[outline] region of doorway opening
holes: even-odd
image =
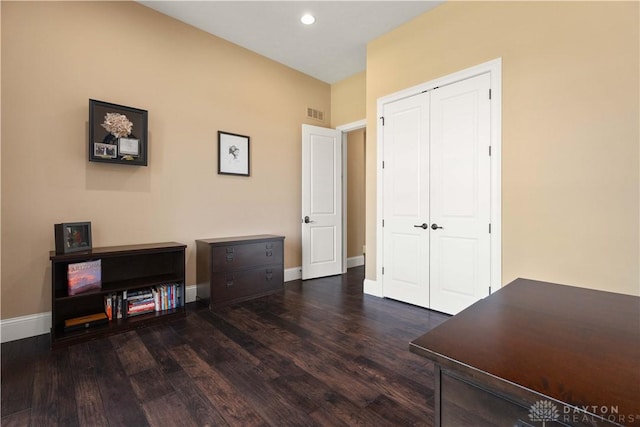
[[[365,196],[366,190],[365,186],[366,168],[366,119],[353,122],[335,128],[342,133],[342,141],[343,211],[343,273],[347,273],[347,268],[364,265],[366,257],[366,200]]]

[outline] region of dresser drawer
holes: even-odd
[[[254,267],[264,265],[275,264],[279,264],[283,262],[283,244],[282,240],[277,240],[254,243],[238,244],[226,246],[219,246],[212,248],[211,255],[211,259],[212,271],[216,273],[221,272],[230,272]]]
[[[211,283],[211,305],[213,306],[225,303],[240,301],[269,294],[283,289],[283,269],[282,265],[272,265],[246,270],[215,274]]]

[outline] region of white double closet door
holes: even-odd
[[[487,73],[383,105],[383,145],[383,296],[454,315],[490,293],[490,228],[491,199],[490,124],[491,114],[490,95],[490,75]]]

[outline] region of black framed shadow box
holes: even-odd
[[[136,108],[90,99],[89,104],[89,142],[88,147],[89,161],[97,162],[143,166],[148,166],[148,111]]]

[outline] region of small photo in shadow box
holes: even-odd
[[[63,223],[55,224],[54,227],[56,254],[62,254],[71,253],[75,252],[88,251],[92,249],[91,222],[71,222],[69,223]]]

